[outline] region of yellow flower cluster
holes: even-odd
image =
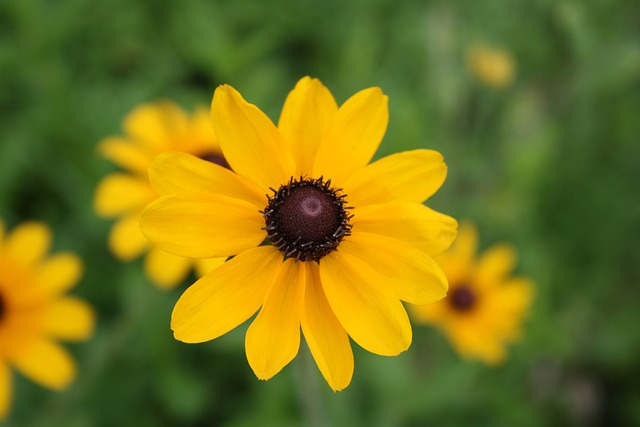
[[[0,221],[0,419],[5,417],[11,404],[12,386],[11,366],[42,386],[58,390],[66,388],[76,375],[75,363],[69,353],[56,340],[78,341],[85,340],[91,335],[94,325],[94,314],[92,308],[81,299],[64,294],[76,285],[82,273],[82,264],[76,256],[70,253],[47,255],[51,242],[51,233],[44,224],[36,222],[26,222],[15,227],[11,232],[5,233],[4,226]]]
[[[520,327],[533,299],[534,285],[528,278],[510,276],[515,264],[515,250],[508,244],[498,244],[489,248],[476,260],[478,236],[474,226],[468,223],[461,225],[458,237],[451,249],[437,258],[438,263],[442,266],[449,281],[450,289],[446,298],[432,305],[426,306],[414,306],[412,311],[417,321],[436,326],[444,331],[459,354],[466,358],[478,358],[489,364],[501,363],[506,357],[506,344],[517,340],[520,336]]]
[[[99,150],[102,155],[120,167],[124,171],[111,173],[100,182],[96,191],[94,207],[98,215],[107,218],[118,218],[109,235],[109,248],[121,260],[131,260],[146,252],[145,269],[152,281],[161,288],[172,288],[182,282],[194,266],[200,276],[224,262],[224,258],[193,260],[173,255],[151,245],[139,231],[138,218],[143,208],[157,197],[148,180],[148,169],[157,154],[170,151],[186,152],[222,166],[227,165],[219,147],[211,125],[208,113],[205,109],[198,109],[191,117],[171,101],[139,106],[133,110],[124,121],[125,136],[108,137],[99,144]]]

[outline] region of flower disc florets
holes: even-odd
[[[337,248],[343,237],[350,235],[352,225],[348,222],[353,215],[346,213],[350,207],[346,205],[345,199],[346,195],[340,194],[341,189],[331,187],[331,180],[325,182],[322,177],[315,179],[302,177],[298,180],[291,178],[289,182],[283,185],[271,196],[267,196],[269,203],[262,213],[265,219],[268,238],[283,254],[285,258],[294,258],[301,261],[317,261]]]
[[[463,285],[457,287],[453,289],[448,299],[449,302],[453,309],[460,311],[469,311],[475,306],[476,302],[476,295],[469,285]]]

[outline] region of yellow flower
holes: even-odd
[[[470,224],[461,224],[458,237],[450,249],[436,259],[446,273],[450,286],[447,298],[428,306],[414,306],[412,311],[416,320],[439,327],[443,330],[458,353],[465,358],[478,358],[489,364],[497,364],[505,360],[506,354],[505,344],[518,340],[520,333],[520,326],[533,298],[533,283],[525,277],[512,277],[510,274],[514,267],[516,254],[513,248],[506,244],[497,244],[489,248],[476,260],[477,242],[477,230]]]
[[[107,218],[119,218],[109,234],[109,248],[119,259],[128,260],[136,258],[146,251],[145,268],[147,274],[155,284],[162,288],[173,288],[183,280],[194,265],[201,276],[224,262],[224,258],[196,260],[175,256],[150,245],[139,230],[138,219],[143,207],[158,197],[149,183],[148,169],[156,155],[169,151],[183,151],[228,168],[214,134],[207,109],[200,108],[190,117],[175,104],[168,102],[140,105],[130,113],[124,122],[125,137],[111,137],[102,141],[99,146],[100,153],[126,171],[113,173],[105,177],[99,184],[95,195],[94,208],[98,215]]]
[[[506,87],[512,83],[515,73],[515,61],[511,54],[505,50],[483,44],[479,44],[470,48],[467,53],[467,64],[472,74],[483,83],[496,88]]]
[[[12,399],[12,383],[10,366],[14,367],[24,375],[43,386],[57,390],[66,388],[75,376],[75,365],[69,353],[54,340],[78,341],[87,339],[93,331],[94,313],[88,304],[77,298],[63,295],[67,291],[74,287],[82,274],[81,261],[71,253],[63,253],[47,256],[51,238],[49,229],[41,223],[27,222],[18,226],[5,236],[3,223],[0,221],[0,420],[7,415]]]
[[[159,247],[183,256],[202,257],[234,256],[186,290],[174,308],[171,324],[176,339],[190,343],[206,342],[230,331],[260,310],[247,332],[245,342],[248,361],[258,378],[267,380],[277,373],[297,355],[301,329],[322,375],[334,390],[341,390],[351,382],[354,364],[349,336],[364,349],[380,355],[396,355],[410,347],[412,336],[409,320],[401,300],[416,303],[430,303],[443,297],[447,289],[446,277],[431,256],[446,250],[456,234],[457,222],[422,205],[443,183],[447,170],[440,153],[425,149],[395,154],[368,165],[383,138],[388,120],[387,98],[378,87],[360,91],[339,107],[331,94],[317,79],[302,78],[286,100],[277,128],[266,115],[226,84],[214,92],[211,111],[215,134],[234,172],[182,153],[167,153],[158,157],[149,171],[153,186],[163,196],[148,206],[140,217],[143,233]]]

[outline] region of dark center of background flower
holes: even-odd
[[[469,311],[475,306],[476,302],[476,294],[470,286],[466,285],[461,285],[453,289],[447,299],[450,305],[454,310],[459,311]]]
[[[0,321],[2,321],[5,314],[6,309],[6,305],[3,297],[1,293],[0,294]]]
[[[228,163],[222,153],[217,152],[213,151],[208,151],[198,155],[199,158],[213,163],[228,169],[232,169]]]
[[[349,221],[352,216],[346,212],[351,208],[345,205],[345,195],[339,195],[341,189],[331,188],[330,181],[324,182],[322,178],[314,180],[301,177],[298,181],[291,178],[288,184],[282,185],[269,200],[268,205],[263,212],[266,224],[265,228],[271,241],[283,254],[287,258],[291,257],[303,261],[316,261],[336,249],[343,237],[350,234],[351,228]]]

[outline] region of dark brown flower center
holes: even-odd
[[[199,158],[205,160],[223,167],[228,169],[232,169],[221,152],[208,151],[198,155]]]
[[[2,321],[6,312],[6,305],[3,297],[1,293],[0,294],[0,321]]]
[[[453,289],[447,299],[450,305],[454,310],[463,312],[471,310],[475,306],[476,302],[476,294],[470,286],[466,285],[462,285]]]
[[[330,181],[324,182],[322,177],[318,179],[310,179],[302,177],[298,180],[290,179],[289,183],[281,186],[272,196],[268,196],[269,203],[262,213],[265,219],[268,237],[271,241],[283,254],[285,258],[294,258],[301,261],[317,261],[337,248],[344,236],[350,235],[351,229],[350,219],[353,215],[346,213],[349,208],[345,203],[345,195],[340,194],[341,189],[331,187]]]

